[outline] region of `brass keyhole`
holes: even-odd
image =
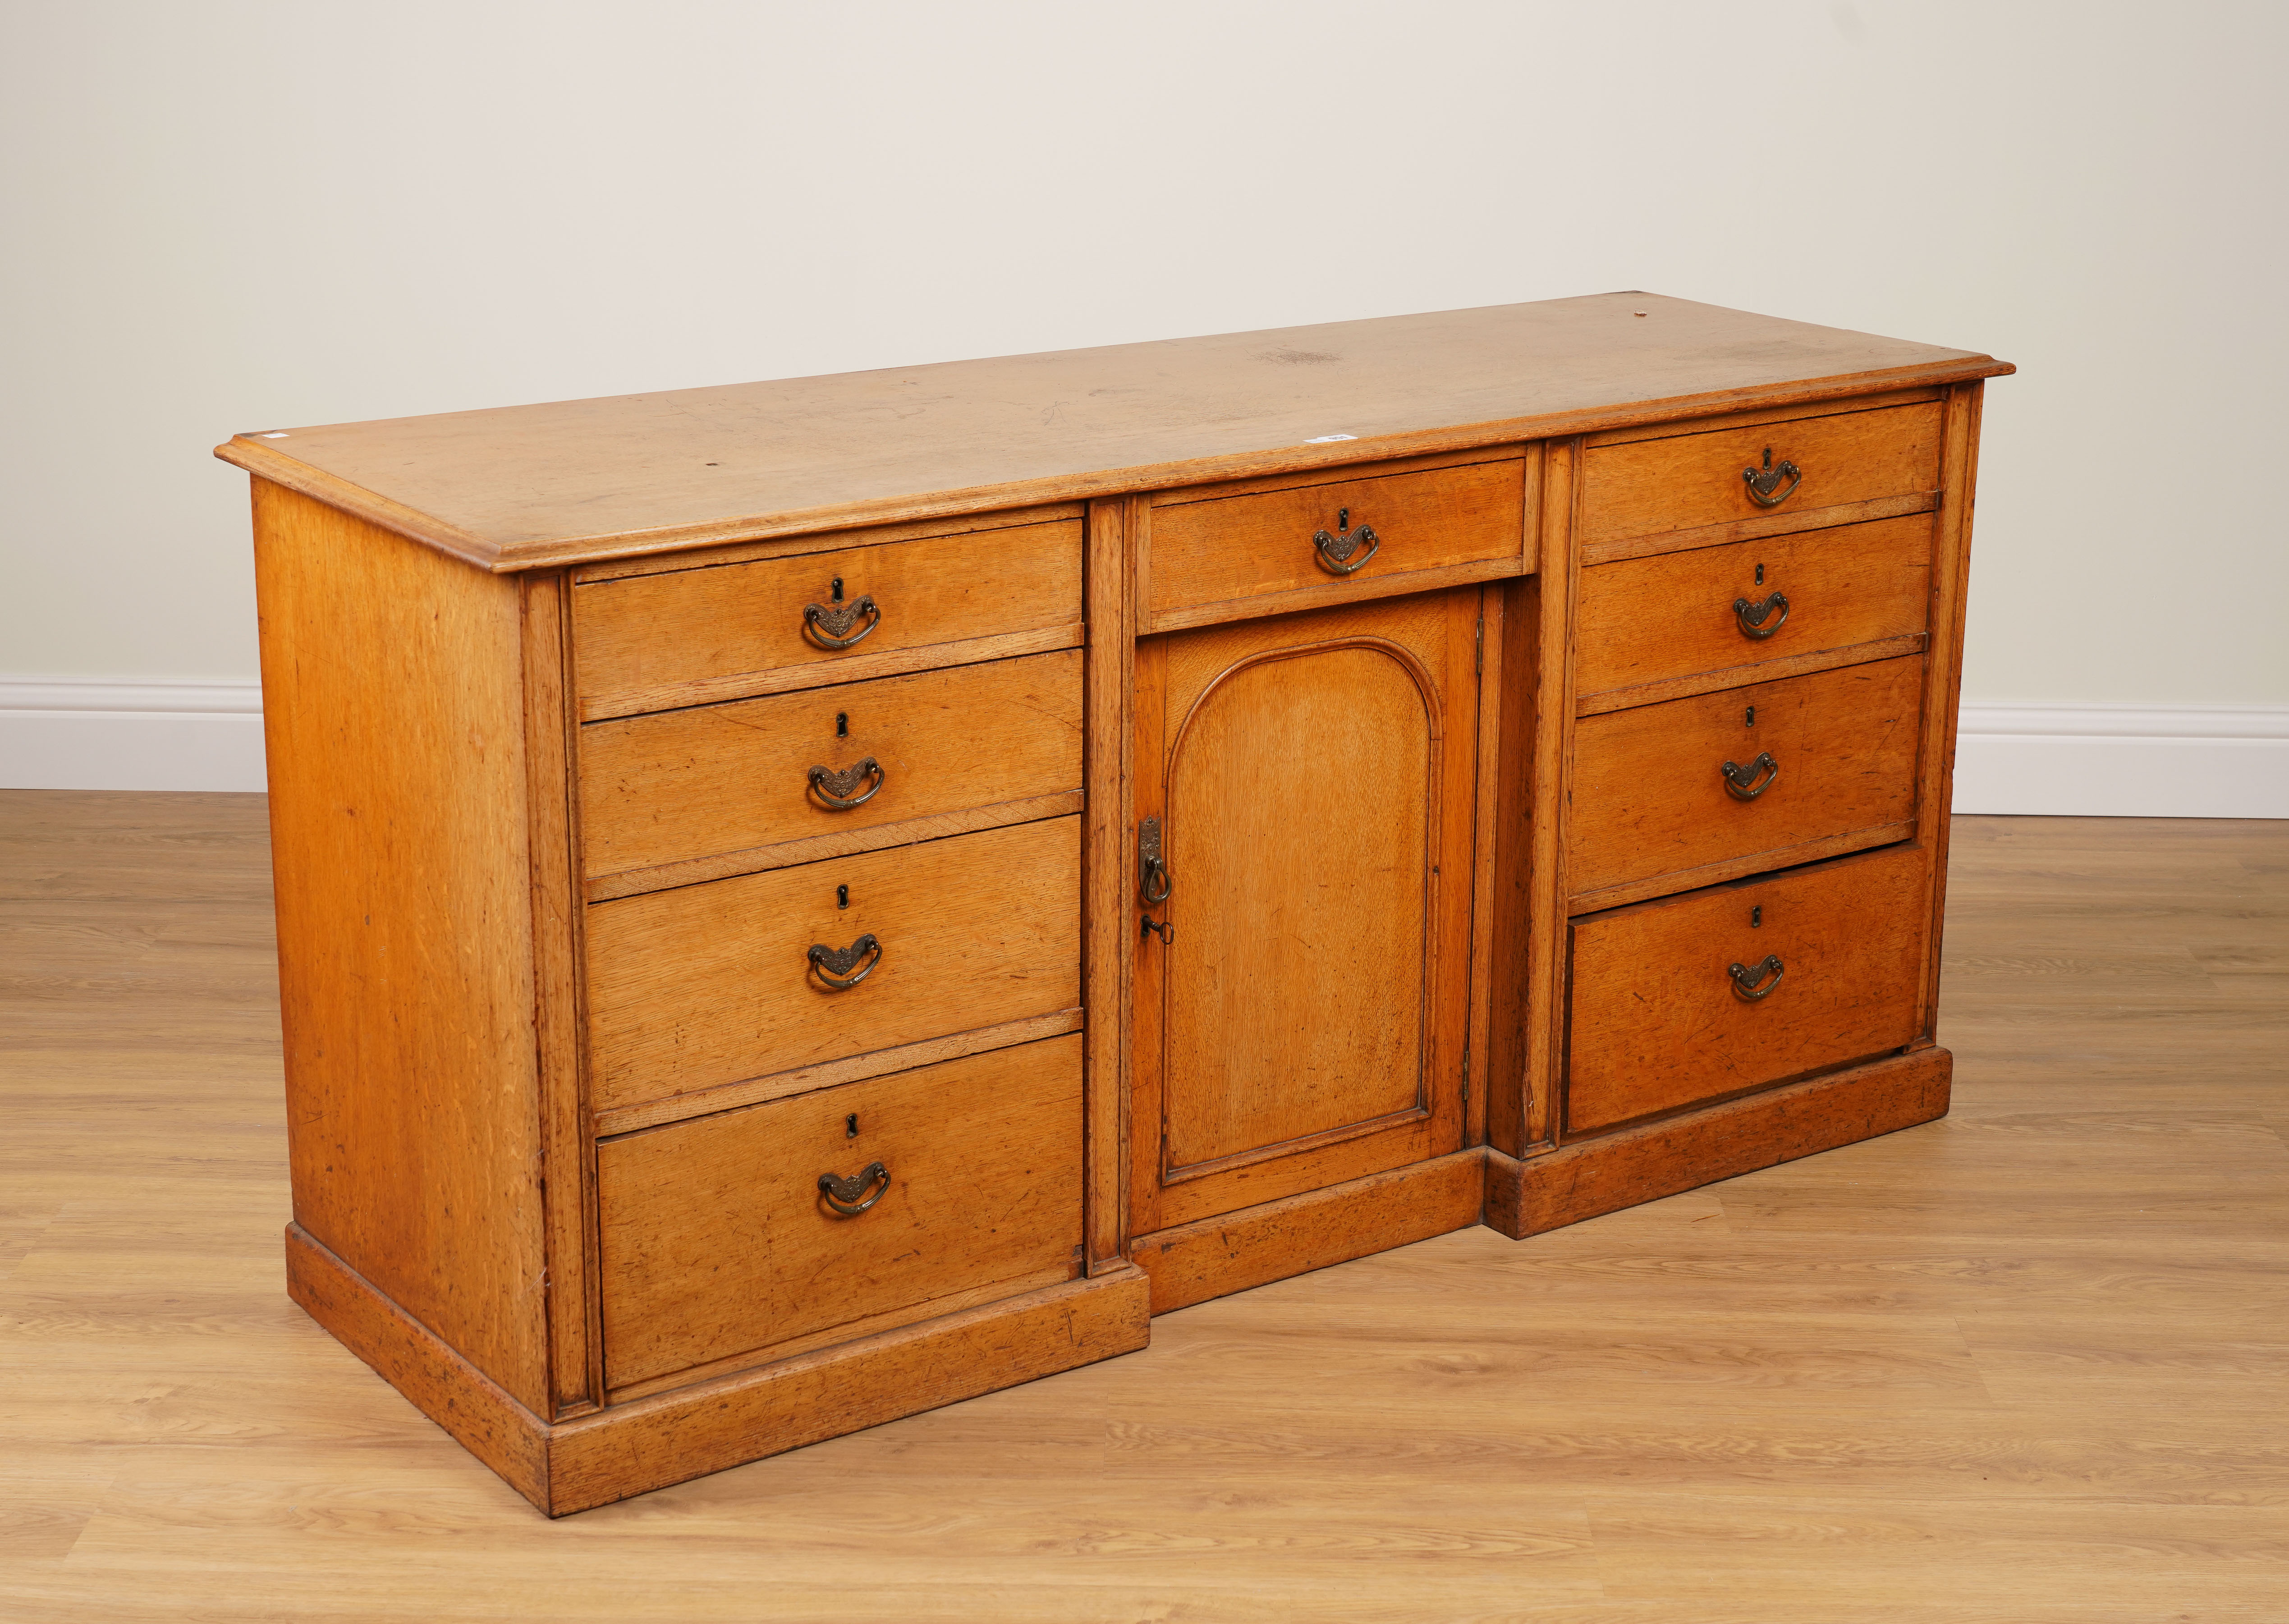
[[[838,712],[836,716],[835,734],[837,737],[849,737],[849,717],[847,712]]]
[[[1761,927],[1761,905],[1752,907],[1751,915],[1751,928]]]
[[[854,1138],[858,1135],[858,1118],[855,1112],[846,1116],[846,1138]]]
[[[841,602],[844,598],[844,578],[838,577],[832,578],[830,591],[830,602]]]
[[[839,909],[847,909],[849,904],[849,887],[846,884],[837,886],[836,890]]]
[[[1760,585],[1764,584],[1765,578],[1765,566],[1761,563],[1755,565],[1754,581],[1756,585]]]
[[[1747,707],[1745,717],[1745,727],[1754,728],[1756,721],[1756,708],[1752,705]]]

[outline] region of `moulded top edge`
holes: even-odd
[[[1798,323],[1647,294],[1631,293],[1261,332],[240,435],[216,450],[223,460],[478,566],[504,572],[587,563],[724,543],[1092,498],[1631,426],[1639,423],[2004,375],[2015,369],[1990,356]]]

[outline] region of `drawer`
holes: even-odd
[[[1526,545],[1524,458],[1514,451],[1500,458],[1431,468],[1406,468],[1269,489],[1249,484],[1175,492],[1155,498],[1151,519],[1146,600],[1150,631],[1186,623],[1184,610],[1350,583],[1364,595],[1384,578],[1477,563],[1488,566],[1483,574],[1518,573]],[[1325,551],[1313,539],[1321,532],[1336,545]]]
[[[1592,445],[1583,453],[1581,536],[1585,549],[1620,537],[1644,536],[1932,492],[1938,485],[1942,405],[1928,402],[1739,427]],[[1775,473],[1787,462],[1798,472],[1775,482],[1771,506],[1759,501],[1743,474],[1748,469],[1765,470],[1767,450]]]
[[[1071,816],[600,903],[587,909],[586,927],[592,1104],[601,1111],[840,1058],[1079,1007],[1079,816]],[[811,960],[810,948],[844,952],[869,935],[879,943],[839,972]],[[858,978],[848,990],[833,991],[824,975]]]
[[[1582,570],[1577,598],[1577,690],[1585,699],[1612,689],[1666,681],[1796,656],[1921,634],[1927,625],[1932,520],[1918,514],[1601,564]]]
[[[1789,849],[1832,837],[1904,824],[1913,818],[1924,660],[1911,656],[1582,718],[1577,725],[1567,841],[1567,887],[1578,907],[1586,894],[1766,853],[1772,867],[1791,860]],[[1748,778],[1743,800],[1720,769],[1728,760]]]
[[[998,648],[968,653],[945,645],[1031,633],[1037,647],[1073,646],[1080,641],[1081,522],[1072,519],[581,583],[571,592],[575,675],[583,720],[663,709],[1029,649]],[[849,641],[845,648],[822,647],[821,640]]]
[[[1081,654],[1070,650],[588,724],[580,740],[581,832],[587,874],[596,876],[714,854],[749,851],[1064,794],[1078,797],[1081,781]]]
[[[1919,846],[1905,846],[1583,918],[1572,924],[1571,1021],[1566,1111],[1569,1132],[1590,1131],[1893,1051],[1917,1039],[1929,923],[1926,854]]]
[[[1008,1282],[1013,1293],[1073,1276],[1081,1234],[1081,1038],[1076,1033],[628,1134],[598,1144],[597,1180],[606,1386],[615,1389],[840,1328],[856,1335],[880,1327],[881,1317]],[[844,1205],[865,1209],[843,1216],[820,1188],[822,1175],[861,1181]]]

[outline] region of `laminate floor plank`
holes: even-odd
[[[1954,1113],[1943,1120],[1516,1243],[1473,1229],[1161,1318],[1148,1350],[550,1524],[403,1401],[284,1298],[280,1231],[288,1213],[265,830],[260,798],[0,792],[0,1618],[19,1620],[1532,1620],[1538,1624],[2276,1624],[2289,1604],[2289,824],[1959,819],[1951,884],[1942,1037],[1958,1054]]]

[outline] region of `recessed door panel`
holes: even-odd
[[[1184,879],[1168,902],[1175,929],[1166,981],[1168,1091],[1167,1171],[1172,1175],[1306,1137],[1422,1109],[1435,735],[1433,681],[1406,649],[1377,639],[1269,652],[1230,672],[1195,705],[1171,753],[1166,838],[1171,871]]]
[[[1137,816],[1166,870],[1166,898],[1136,901],[1137,959],[1129,1190],[1131,1233],[1139,1235],[1443,1154],[1460,1147],[1471,919],[1479,589],[1474,587],[1147,638],[1138,647]]]

